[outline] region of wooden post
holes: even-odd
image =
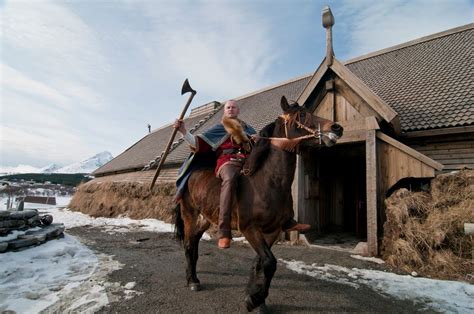
[[[474,260],[474,236],[473,238],[474,232],[474,223],[464,223],[464,230],[465,234],[470,236],[471,238],[471,259]]]
[[[297,157],[297,161],[295,175],[292,187],[293,208],[294,212],[294,218],[297,222],[299,219],[299,214],[304,208],[304,176],[302,162],[302,157],[298,153]],[[299,239],[299,235],[297,231],[287,233],[289,234],[289,239],[292,243]]]
[[[368,252],[370,256],[378,256],[377,227],[377,180],[376,147],[376,130],[368,130],[366,134],[366,192],[367,202],[366,200],[367,208],[367,236]]]
[[[464,231],[466,235],[474,235],[474,223],[464,223]]]
[[[329,6],[325,6],[322,11],[322,24],[325,29],[326,27],[326,58],[327,66],[328,66],[332,65],[333,61],[334,51],[333,52],[332,33],[332,26],[333,26],[335,22],[334,17],[331,11]]]
[[[336,121],[336,101],[335,84],[334,79],[332,79],[325,82],[327,93],[329,95],[332,108],[332,116],[329,120]]]

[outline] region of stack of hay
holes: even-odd
[[[406,189],[399,189],[385,201],[387,219],[384,225],[383,252],[383,257],[390,266],[409,272],[415,271],[423,275],[445,279],[456,279],[474,282],[474,262],[473,262],[471,237],[464,234],[464,223],[474,223],[474,170],[463,170],[456,173],[439,175],[431,182],[431,192],[411,192]]]
[[[171,222],[173,213],[172,210],[175,206],[174,197],[176,190],[174,184],[168,184],[156,185],[152,191],[150,191],[150,185],[136,182],[102,182],[96,183],[92,181],[85,184],[81,184],[68,205],[70,209],[95,217],[117,217],[123,215],[133,219],[153,218],[162,220],[166,222]]]

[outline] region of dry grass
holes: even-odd
[[[391,266],[408,272],[415,271],[423,275],[437,278],[463,280],[473,282],[474,266],[472,251],[472,237],[464,234],[464,223],[474,223],[474,170],[464,170],[457,173],[440,175],[431,181],[431,193],[421,192],[411,192],[405,189],[399,189],[385,201],[387,219],[384,225],[383,252],[383,257]]]
[[[109,182],[95,183],[92,181],[85,184],[81,184],[70,202],[69,207],[73,210],[78,211],[96,217],[116,217],[121,215],[125,215],[133,219],[154,218],[167,222],[171,222],[172,218],[172,209],[174,205],[175,186],[172,184],[160,185],[156,185],[151,193],[148,184],[144,184],[131,182]]]

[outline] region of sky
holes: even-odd
[[[24,164],[39,167],[54,163],[62,166],[88,158],[104,150],[116,156],[148,133],[148,124],[155,129],[172,122],[180,113],[188,97],[180,95],[182,84],[187,77],[197,93],[190,108],[216,100],[222,102],[289,79],[314,72],[325,54],[325,31],[321,24],[321,9],[328,3],[335,17],[333,32],[335,56],[342,61],[434,33],[474,22],[474,0],[393,0],[385,1],[353,0],[324,1],[316,0],[199,1],[169,0],[82,0],[62,1],[40,0],[0,1],[0,167]]]
[[[140,230],[155,232],[173,232],[174,226],[155,219],[133,220],[125,217],[119,218],[94,218],[84,214],[57,207],[43,206],[42,211],[52,215],[55,223],[63,223],[66,229],[64,238],[47,242],[41,245],[17,252],[2,253],[0,285],[0,311],[11,310],[21,313],[37,313],[45,309],[49,312],[95,312],[112,301],[111,297],[123,294],[125,300],[144,293],[136,287],[136,282],[111,283],[107,279],[107,275],[115,270],[121,269],[124,265],[108,255],[95,253],[75,237],[68,234],[66,230],[73,227],[86,226],[100,228],[105,232],[114,234]],[[468,313],[474,310],[472,299],[474,292],[474,286],[466,282],[441,280],[437,280],[368,269],[348,268],[336,265],[307,264],[301,261],[278,259],[279,267],[285,267],[297,273],[312,277],[317,280],[347,285],[355,289],[366,286],[381,294],[403,300],[410,300],[421,303],[426,310],[447,313]],[[0,238],[0,241],[12,240],[25,233],[25,230]],[[66,206],[71,197],[57,197],[58,206]],[[382,260],[373,258],[364,258],[376,262]],[[357,254],[350,257],[361,259]],[[211,240],[208,235],[203,240]],[[109,292],[107,296],[106,287]]]

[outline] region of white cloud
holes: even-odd
[[[135,1],[118,3],[112,7],[102,2],[78,6],[75,2],[66,3],[47,1],[7,1],[1,9],[2,77],[2,144],[9,147],[7,164],[38,158],[64,164],[79,160],[104,149],[117,153],[145,133],[146,122],[162,124],[168,122],[175,109],[165,104],[181,102],[178,89],[186,76],[199,91],[195,104],[234,97],[265,86],[269,76],[270,66],[277,56],[268,21],[247,8],[248,4],[205,2],[200,3]],[[184,14],[188,6],[192,6],[192,14]],[[155,115],[152,121],[144,113]],[[162,99],[155,101],[157,94]]]
[[[267,83],[270,66],[278,56],[276,44],[272,40],[270,25],[266,24],[265,20],[253,12],[233,3],[200,2],[188,9],[193,11],[191,16],[184,14],[189,3],[177,2],[151,8],[147,7],[148,3],[144,6],[144,12],[149,19],[152,28],[150,41],[143,45],[143,52],[148,58],[150,64],[155,71],[169,73],[174,77],[179,78],[188,77],[199,82],[201,89],[206,93],[222,100],[260,88]]]
[[[342,34],[349,38],[347,45],[350,50],[343,59],[354,57],[409,41],[472,22],[474,7],[472,2],[468,0],[458,0],[450,1],[442,0],[382,1],[361,0],[359,1],[345,1],[336,13],[336,26],[341,25],[337,29],[347,31],[347,34]]]
[[[7,1],[2,11],[2,20],[0,25],[3,31],[2,40],[9,47],[30,55],[36,59],[30,65],[49,72],[62,73],[66,76],[73,75],[81,79],[88,80],[98,76],[103,69],[107,68],[107,64],[100,50],[100,43],[94,31],[89,27],[75,14],[64,6],[57,3],[46,1]],[[66,72],[74,69],[73,73]]]
[[[151,123],[154,128],[170,122],[179,111],[178,107],[185,101],[178,93],[185,77],[198,92],[192,106],[215,100],[221,100],[246,94],[281,79],[289,79],[296,68],[311,70],[292,50],[294,42],[305,41],[298,49],[308,55],[315,53],[306,44],[316,39],[308,37],[311,32],[303,31],[315,27],[320,28],[320,15],[308,12],[308,18],[303,18],[301,12],[307,12],[314,8],[314,3],[296,6],[281,2],[269,9],[265,3],[201,1],[119,1],[111,3],[107,1],[18,1],[4,1],[0,6],[0,40],[2,52],[1,69],[1,123],[14,138],[9,139],[8,164],[26,163],[25,156],[64,164],[83,159],[99,151],[110,150],[115,156],[146,133],[146,124]],[[469,2],[460,0],[450,7],[450,2],[438,2],[434,5],[421,1],[374,2],[361,0],[334,4],[333,10],[336,17],[336,26],[348,40],[344,45],[351,57],[452,27],[454,23],[470,19],[472,8]],[[286,48],[282,33],[296,36]],[[410,8],[421,15],[417,19],[409,12]],[[309,60],[310,66],[317,65],[320,60]],[[291,24],[296,15],[299,23]],[[55,154],[49,152],[44,147],[52,148]]]
[[[11,127],[0,124],[0,147],[2,147],[2,155],[11,151],[24,159],[37,160],[43,160],[45,165],[47,160],[54,161],[59,160],[69,162],[80,160],[85,154],[90,156],[96,152],[91,151],[82,138],[64,129],[60,130],[52,128],[46,128],[39,130],[26,127]],[[2,159],[2,166],[7,166],[3,164]]]
[[[100,90],[94,90],[89,87],[99,84],[110,66],[102,53],[100,40],[94,31],[69,9],[60,4],[46,1],[7,1],[2,9],[2,17],[0,24],[2,31],[0,36],[4,53],[4,59],[10,68],[15,68],[16,72],[9,71],[3,75],[6,81],[11,79],[10,75],[29,77],[29,83],[37,88],[41,85],[43,92],[48,91],[57,95],[59,91],[64,97],[73,98],[76,106],[90,106],[92,98],[94,106],[100,106],[103,102]],[[24,88],[25,80],[10,83],[10,87],[15,88],[14,84],[18,84],[17,89]],[[53,99],[60,103],[66,100],[62,99]]]
[[[2,88],[2,98],[5,97],[5,89],[9,89],[17,93],[30,95],[42,98],[49,101],[53,105],[61,107],[66,107],[70,104],[68,99],[56,89],[45,84],[31,79],[20,72],[4,64],[0,64],[0,71],[3,73],[0,77],[0,81]],[[13,99],[11,98],[5,98],[3,101],[6,106]]]

